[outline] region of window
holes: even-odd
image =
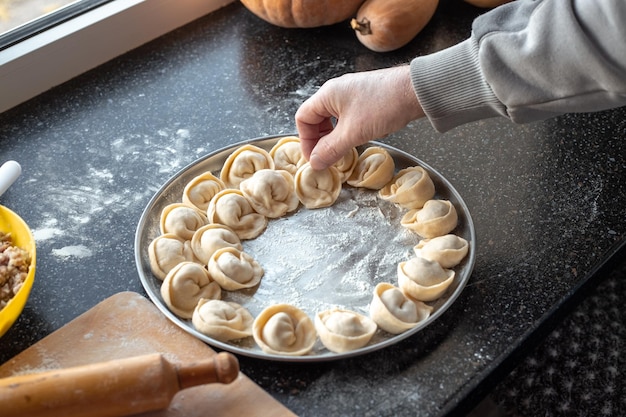
[[[52,27],[111,0],[0,0],[0,50]]]
[[[232,2],[232,0],[80,0],[58,10],[62,18],[44,28],[40,27],[32,32],[18,37],[17,32],[10,31],[0,36],[7,44],[0,51],[0,113],[107,61]],[[16,29],[22,30],[29,25],[39,25],[44,21],[38,19]],[[74,9],[74,13],[67,14],[68,10],[80,4],[80,10]],[[46,19],[56,13],[51,13],[39,19]],[[1,4],[10,0],[0,0]],[[11,37],[7,43],[7,36]]]

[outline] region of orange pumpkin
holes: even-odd
[[[247,9],[258,17],[274,25],[286,28],[311,28],[330,25],[338,23],[353,17],[364,0],[241,0],[241,2]]]
[[[356,18],[351,20],[351,25],[361,43],[371,50],[378,52],[388,52],[399,48],[410,42],[430,21],[438,6],[438,0],[366,0],[358,10]]]

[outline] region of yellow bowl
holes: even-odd
[[[31,290],[34,280],[36,265],[36,245],[31,231],[26,223],[15,213],[4,206],[0,205],[0,231],[7,233],[11,233],[14,245],[22,248],[28,251],[31,257],[31,263],[28,275],[20,290],[16,294],[0,312],[0,338],[10,328],[21,313],[25,305]]]

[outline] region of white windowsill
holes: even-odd
[[[117,0],[106,4],[4,50],[0,51],[0,113],[28,100],[33,97],[76,76],[160,36],[222,7],[235,0]]]

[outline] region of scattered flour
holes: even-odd
[[[84,245],[77,245],[75,246],[68,246],[58,249],[53,249],[52,254],[58,257],[65,258],[75,257],[76,258],[84,258],[92,256],[92,251]]]
[[[39,219],[30,224],[40,253],[49,253],[60,259],[82,259],[94,256],[112,243],[102,238],[104,231],[110,235],[110,230],[122,226],[114,219],[132,214],[138,222],[144,207],[159,187],[165,181],[193,159],[193,155],[203,151],[198,149],[189,150],[191,133],[189,129],[174,126],[156,130],[152,135],[133,134],[111,139],[98,148],[92,147],[85,151],[90,155],[84,158],[79,156],[76,163],[63,169],[49,169],[42,163],[39,176],[33,176],[32,182],[46,183],[44,194],[37,199],[43,202],[38,214]],[[74,152],[73,146],[68,143],[64,151],[61,142],[55,152]],[[52,158],[49,163],[56,164]]]
[[[41,242],[47,240],[52,239],[56,236],[63,235],[63,230],[56,228],[45,227],[43,228],[34,230],[33,235],[36,241]]]

